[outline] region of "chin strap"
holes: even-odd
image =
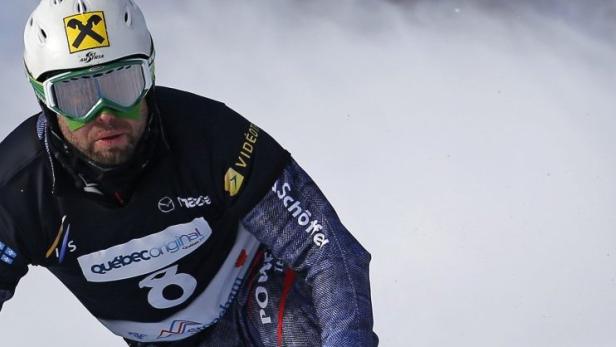
[[[77,188],[83,191],[112,198],[118,204],[123,206],[130,196],[135,181],[152,162],[161,149],[169,149],[161,124],[160,113],[155,101],[153,88],[146,97],[149,109],[148,122],[143,134],[136,147],[132,158],[123,164],[111,166],[98,163],[87,157],[71,144],[65,140],[60,131],[57,121],[57,115],[45,106],[41,104],[47,123],[46,142],[49,155],[68,173]]]

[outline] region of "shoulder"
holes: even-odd
[[[13,179],[27,173],[42,158],[44,153],[40,142],[37,135],[37,124],[38,114],[27,119],[7,136],[0,144],[0,188],[8,185]]]
[[[156,99],[166,131],[172,136],[176,133],[185,136],[190,136],[197,133],[201,139],[205,136],[223,139],[227,138],[235,132],[243,132],[245,127],[250,124],[245,118],[234,111],[221,102],[188,92],[166,87],[156,86]]]
[[[210,114],[214,111],[224,107],[223,103],[189,92],[167,87],[160,86],[156,86],[155,89],[157,103],[163,115],[168,114],[179,115],[184,118],[185,117],[196,116]]]
[[[223,103],[193,94],[164,87],[156,87],[156,97],[167,136],[174,152],[190,153],[189,160],[202,160],[208,171],[219,196],[231,205],[243,207],[237,209],[243,212],[257,202],[271,186],[290,158],[289,153],[270,135]]]
[[[36,229],[40,206],[50,207],[41,199],[51,193],[51,187],[47,163],[48,157],[42,146],[37,134],[37,115],[27,119],[5,138],[0,144],[0,242],[10,245],[14,248],[19,250],[26,255],[31,254],[30,246],[39,245],[30,232]],[[28,245],[21,241],[28,239]]]

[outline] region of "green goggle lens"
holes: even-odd
[[[135,120],[140,118],[140,113],[141,99],[134,106],[130,108],[126,111],[115,110],[111,108],[102,108],[100,112],[95,115],[96,116],[101,113],[106,111],[111,112],[115,115],[120,118],[129,119],[133,119]],[[81,128],[87,124],[91,121],[97,117],[95,117],[85,120],[79,120],[68,117],[64,117],[70,131],[75,131]]]

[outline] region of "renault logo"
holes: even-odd
[[[226,192],[228,192],[229,196],[233,197],[233,196],[237,195],[242,185],[244,178],[245,177],[232,168],[229,168],[225,176],[224,180],[224,188]]]

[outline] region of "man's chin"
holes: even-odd
[[[88,157],[98,163],[103,165],[110,166],[120,165],[125,163],[131,158],[133,151],[132,147],[129,149],[113,149],[101,150],[91,153]]]
[[[130,141],[126,136],[121,136],[113,140],[97,140],[90,149],[88,157],[98,163],[104,165],[111,165],[111,166],[123,164],[129,160],[133,153],[134,147]]]

